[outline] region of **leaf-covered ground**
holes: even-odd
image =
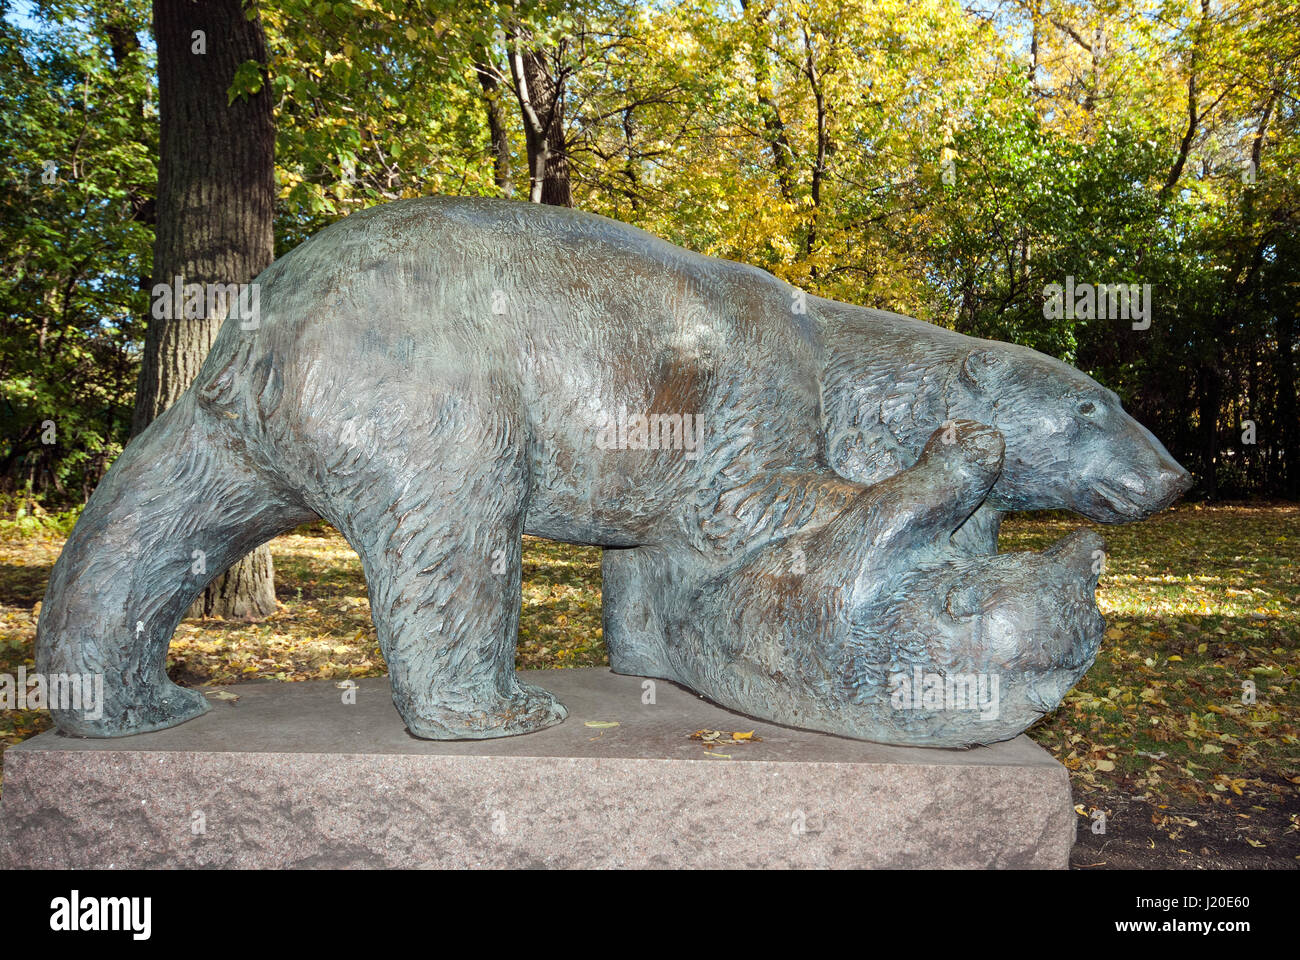
[[[1300,865],[1300,507],[1185,506],[1141,524],[1097,528],[1107,539],[1108,559],[1097,600],[1108,621],[1107,639],[1092,669],[1058,709],[1029,733],[1068,767],[1081,816],[1074,863],[1140,867],[1158,851],[1160,862],[1190,866],[1207,861],[1220,865]],[[1078,525],[1076,519],[1015,519],[1003,529],[1002,549],[1039,549]],[[1106,818],[1105,833],[1093,833],[1098,811]]]
[[[1141,524],[1101,529],[1110,550],[1098,600],[1108,620],[1107,640],[1092,670],[1059,708],[1030,734],[1069,768],[1079,815],[1078,866],[1300,866],[1300,506],[1185,506]],[[186,620],[171,645],[168,673],[181,684],[230,683],[258,677],[289,681],[374,676],[384,673],[359,562],[338,534],[321,523],[272,542],[281,611],[260,623]],[[520,668],[591,666],[607,663],[601,630],[599,550],[529,539],[525,543],[523,604],[517,662]],[[0,674],[31,666],[36,614],[61,538],[0,538]],[[1074,518],[1015,518],[1004,527],[1002,549],[1039,549],[1080,524]],[[0,712],[0,745],[14,744],[50,726],[46,712]]]

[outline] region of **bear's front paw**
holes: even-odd
[[[1001,469],[1005,448],[1005,441],[1001,432],[994,427],[968,420],[953,420],[944,424],[933,433],[927,443],[923,454],[924,458],[938,458],[946,462],[962,463],[977,468],[980,473],[996,473]]]
[[[568,716],[567,709],[546,690],[530,684],[518,683],[516,693],[511,697],[494,697],[490,702],[468,708],[438,707],[425,706],[417,713],[397,703],[411,734],[422,739],[442,740],[483,739],[518,735],[537,731],[561,722]]]

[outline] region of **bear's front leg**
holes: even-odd
[[[633,548],[607,548],[602,551],[602,633],[609,655],[611,671],[619,674],[666,679],[675,679],[664,650],[663,609],[664,592],[671,587],[671,561],[663,547],[644,546]]]
[[[1004,513],[1000,510],[984,503],[952,534],[952,544],[969,555],[982,556],[994,555],[998,552],[1000,528]]]
[[[395,704],[413,736],[428,739],[484,739],[532,732],[563,721],[568,712],[547,690],[518,681],[514,666],[521,601],[521,541],[529,480],[522,419],[506,388],[495,382],[451,392],[429,404],[426,384],[394,405],[412,419],[395,422],[377,442],[363,445],[330,472],[328,500],[321,513],[337,526],[361,556],[380,646],[388,666]],[[343,436],[365,436],[364,429],[343,430]]]
[[[969,518],[983,502],[1000,474],[1005,446],[1002,435],[994,428],[971,421],[957,420],[935,431],[914,465],[871,487],[811,538],[807,550],[810,562],[815,560],[830,590],[841,571],[856,571],[855,593],[863,597],[894,575],[952,551],[951,534]]]

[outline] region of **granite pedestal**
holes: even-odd
[[[332,682],[254,683],[213,689],[239,699],[214,699],[212,712],[173,729],[116,740],[75,740],[49,731],[6,751],[0,812],[0,867],[112,868],[439,867],[771,868],[775,867],[1066,868],[1076,826],[1066,769],[1027,738],[963,751],[888,747],[758,722],[714,705],[671,683],[618,676],[602,668],[529,672],[521,676],[554,692],[571,712],[564,724],[525,736],[484,741],[430,742],[408,735],[392,704],[386,679],[361,680],[351,698]],[[759,741],[706,747],[689,736],[699,730],[754,732]]]

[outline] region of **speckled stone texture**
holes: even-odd
[[[0,868],[550,867],[767,868],[779,867],[1066,868],[1076,825],[1066,770],[1027,738],[965,750],[890,747],[755,722],[664,681],[653,683],[654,703],[646,703],[645,681],[596,668],[522,673],[569,705],[570,717],[558,726],[524,736],[484,741],[441,742],[415,739],[402,728],[385,679],[360,681],[351,705],[334,683],[256,683],[222,688],[240,700],[213,700],[213,711],[175,728],[118,740],[79,740],[48,732],[7,750],[0,810]],[[688,735],[697,730],[753,731],[762,742],[705,748]]]

